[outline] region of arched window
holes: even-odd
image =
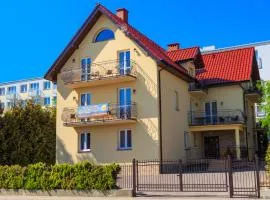
[[[110,40],[114,39],[114,32],[108,29],[103,29],[105,30],[100,31],[97,35],[94,41],[95,42],[99,42],[103,41]]]

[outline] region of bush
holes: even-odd
[[[70,190],[74,189],[81,190],[90,190],[94,189],[103,191],[117,188],[116,185],[116,181],[117,175],[120,170],[120,166],[115,164],[108,165],[104,166],[98,165],[88,162],[82,162],[74,165],[68,164],[60,164],[49,166],[43,163],[39,163],[30,165],[24,168],[17,165],[13,166],[0,166],[0,188],[5,189],[17,189],[40,190],[46,190],[63,189]]]

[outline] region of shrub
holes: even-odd
[[[94,189],[103,191],[117,188],[116,187],[116,181],[117,175],[120,170],[120,166],[115,164],[108,165],[104,166],[98,165],[88,162],[83,162],[74,165],[68,164],[58,164],[51,166],[41,163],[31,164],[24,168],[17,165],[13,166],[0,166],[0,188],[5,189],[17,189],[40,190],[46,190],[63,189],[70,190],[74,189],[81,190],[90,190]]]

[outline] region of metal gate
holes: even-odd
[[[240,196],[251,197],[260,197],[260,187],[266,187],[270,186],[270,175],[269,178],[264,168],[259,168],[259,163],[257,157],[252,161],[244,160],[232,160],[229,156],[228,159],[219,160],[215,159],[205,159],[190,161],[184,163],[180,160],[176,161],[160,161],[156,160],[150,161],[143,161],[133,160],[132,164],[121,166],[122,169],[118,176],[118,186],[121,188],[132,188],[133,194],[135,196],[137,192],[216,192],[227,192],[230,197],[236,197]],[[266,164],[260,164],[264,166]]]
[[[244,160],[238,161],[230,161],[230,158],[229,161],[229,179],[230,193],[230,197],[248,196],[251,197],[260,197],[260,181],[259,172],[258,159],[256,158],[255,157],[254,161],[247,161],[249,160],[243,161]]]
[[[189,162],[183,164],[181,160],[177,161],[136,161],[136,190],[139,191],[164,192],[224,192],[228,191],[228,186],[226,164],[226,160],[220,160],[215,162],[215,166],[210,160],[200,160]]]

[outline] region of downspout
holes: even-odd
[[[158,97],[159,101],[159,139],[160,143],[159,148],[160,146],[159,150],[160,156],[160,162],[161,164],[163,160],[163,156],[162,141],[162,108],[161,91],[161,72],[165,69],[163,68],[162,68],[158,70],[158,91],[159,99]]]
[[[245,91],[244,87],[240,84],[241,89],[242,87],[243,93],[244,107],[244,113],[247,121],[248,116],[247,118],[246,105]],[[246,124],[245,128],[246,136],[245,134],[246,139],[246,143],[247,151],[249,152],[248,138],[247,124]],[[249,158],[249,153],[248,154],[248,160]]]

